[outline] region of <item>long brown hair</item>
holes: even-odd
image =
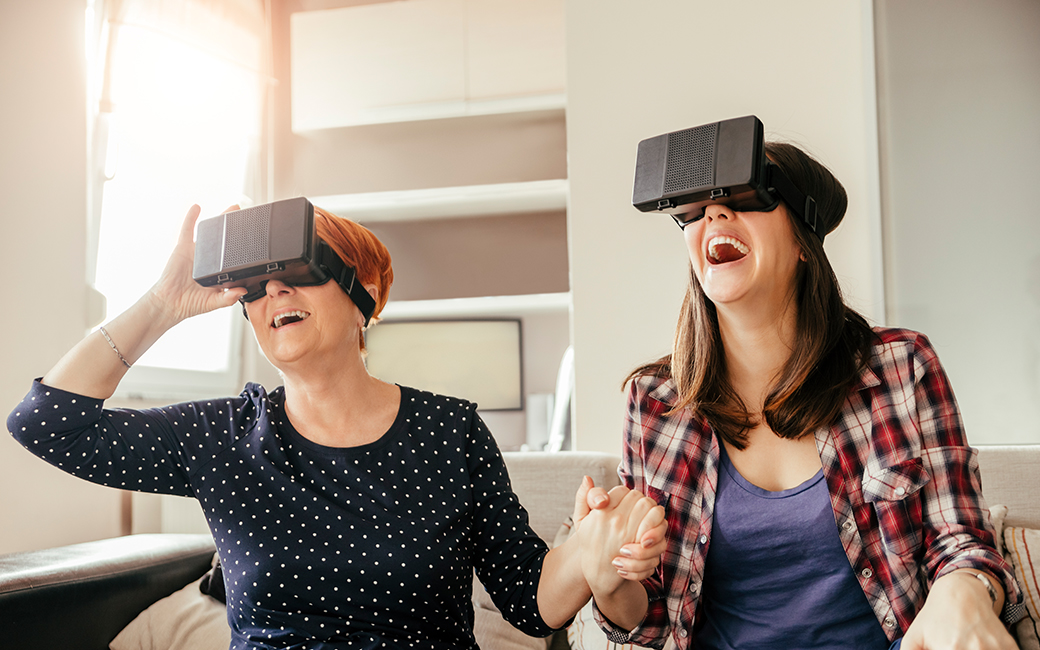
[[[782,438],[797,439],[835,421],[847,396],[867,362],[874,335],[865,319],[844,303],[837,278],[825,254],[821,239],[804,227],[796,216],[788,209],[796,239],[806,259],[796,277],[797,318],[795,348],[765,399],[762,415],[767,425]],[[747,431],[759,423],[729,382],[715,304],[706,296],[691,268],[690,280],[681,309],[672,354],[634,370],[625,381],[644,375],[673,378],[679,397],[671,412],[689,408],[709,422],[717,435],[739,449],[747,447]],[[827,168],[792,144],[767,142],[766,155],[782,169],[800,190],[817,201],[818,217],[827,233],[834,229],[844,216],[848,198],[842,185]]]

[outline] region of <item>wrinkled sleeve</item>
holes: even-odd
[[[550,635],[554,630],[545,623],[538,608],[537,593],[543,563],[548,551],[547,545],[530,527],[528,514],[513,491],[501,453],[486,425],[472,409],[466,409],[463,415],[466,429],[466,452],[474,504],[473,522],[474,566],[478,576],[505,620],[529,636],[542,637]]]
[[[594,604],[594,614],[596,621],[614,643],[623,644],[630,643],[647,647],[662,648],[669,634],[670,628],[667,613],[664,583],[665,562],[661,562],[653,575],[642,581],[648,597],[648,610],[642,621],[630,631],[618,627],[605,617]],[[644,470],[642,447],[642,433],[647,410],[660,409],[660,404],[650,405],[644,378],[637,378],[628,385],[626,415],[623,425],[623,437],[622,460],[617,472],[624,486],[649,495]]]
[[[920,336],[915,344],[914,357],[914,402],[922,445],[922,462],[931,479],[923,487],[922,515],[924,534],[924,570],[930,585],[937,579],[955,570],[968,568],[990,573],[1003,584],[1006,596],[1004,621],[1017,617],[1022,595],[1009,565],[996,551],[994,533],[983,494],[976,449],[969,447],[956,401],[948,378],[927,338]]]
[[[38,379],[23,400],[8,417],[7,427],[17,441],[32,453],[61,470],[94,483],[122,489],[194,497],[191,481],[191,473],[223,448],[222,434],[236,429],[233,420],[245,410],[233,400],[179,404],[159,409],[134,410],[124,409],[105,409],[103,400],[87,397],[44,385]],[[218,418],[224,418],[223,427],[219,426]]]

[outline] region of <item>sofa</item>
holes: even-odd
[[[0,646],[23,649],[99,650],[113,649],[190,647],[205,650],[190,635],[195,632],[220,645],[219,632],[208,632],[207,624],[225,627],[221,604],[200,592],[197,583],[211,567],[215,549],[208,535],[157,534],[128,536],[64,547],[0,556]],[[984,489],[1006,555],[1014,564],[1027,596],[1029,615],[1015,629],[1021,648],[1040,648],[1037,643],[1036,576],[1028,557],[1040,559],[1040,446],[980,446],[979,460]],[[591,452],[506,452],[505,457],[514,489],[530,514],[533,529],[550,544],[557,543],[569,532],[566,523],[573,506],[573,496],[583,475],[590,475],[599,486],[616,486],[618,456]],[[475,632],[481,647],[487,650],[591,648],[621,650],[605,640],[593,623],[587,606],[570,627],[545,640],[527,638],[504,623],[477,582],[474,587]]]

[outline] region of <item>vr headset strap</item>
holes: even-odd
[[[807,227],[823,241],[825,233],[818,229],[817,209],[815,200],[801,192],[775,163],[767,162],[767,183],[771,191],[775,190],[788,206],[800,216]]]
[[[361,283],[356,281],[356,270],[352,267],[347,266],[332,250],[324,241],[319,240],[318,246],[319,250],[319,266],[335,280],[347,294],[365,317],[365,326],[368,326],[376,307],[375,301]]]

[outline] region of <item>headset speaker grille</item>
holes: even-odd
[[[672,192],[704,187],[710,187],[714,185],[713,173],[718,124],[714,123],[668,134],[668,150],[664,190],[665,194]]]
[[[266,260],[269,254],[269,236],[271,212],[270,203],[253,208],[239,211],[227,215],[227,232],[223,267],[230,268]]]

